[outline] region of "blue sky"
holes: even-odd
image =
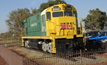
[[[7,20],[9,15],[10,12],[11,14],[11,11],[16,10],[19,8],[26,8],[30,9],[33,8],[37,8],[38,9],[40,5],[41,4],[46,2],[49,0],[0,0],[0,33],[6,33],[4,32],[8,31],[8,26],[6,24],[5,20]],[[89,10],[90,10],[98,8],[102,11],[106,12],[107,14],[107,0],[64,0],[68,3],[66,4],[70,4],[74,6],[74,8],[75,6],[78,11],[78,17],[87,18],[85,17],[89,14]]]

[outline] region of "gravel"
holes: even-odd
[[[35,59],[36,61],[43,62],[53,65],[82,65],[91,64],[95,64],[107,62],[107,57],[100,56],[98,55],[94,55],[96,59],[93,59],[82,57],[83,58],[79,57],[72,57],[77,61],[73,61],[61,58],[46,54],[47,53],[43,53],[38,51],[25,48],[21,47],[18,47],[14,48],[14,50],[15,51],[20,54],[26,57],[31,59]]]

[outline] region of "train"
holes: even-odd
[[[107,31],[101,30],[103,31],[99,30],[101,31],[92,31],[94,30],[87,32],[85,37],[84,37],[86,41],[86,45],[84,46],[88,49],[86,50],[103,50],[104,51],[105,50],[106,52],[107,48]]]
[[[36,48],[45,52],[52,53],[63,53],[74,52],[79,50],[83,50],[85,49],[84,36],[82,26],[78,20],[78,13],[76,9],[73,5],[63,3],[59,3],[61,4],[54,5],[43,10],[43,11],[36,14],[24,20],[24,27],[26,31],[26,35],[22,37],[22,42],[21,46],[29,48]]]

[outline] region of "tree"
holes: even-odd
[[[31,15],[30,11],[26,8],[22,9],[18,9],[14,11],[12,11],[9,15],[9,19],[6,20],[6,22],[9,28],[9,32],[10,31],[14,34],[18,36],[16,37],[21,37],[21,32],[23,31],[24,27],[23,20],[29,17],[30,15],[31,17]]]
[[[7,40],[11,38],[12,36],[10,31],[3,33],[0,34],[0,38],[4,38],[2,39]]]
[[[62,2],[67,3],[62,0],[56,0],[54,1],[50,0],[46,3],[42,3],[39,8],[38,11],[40,12],[49,7],[55,5],[60,3],[58,2]]]
[[[97,7],[95,11],[94,9],[89,11],[89,13],[85,19],[84,18],[86,28],[89,29],[101,29],[101,31],[104,27],[107,21],[107,19],[106,12],[104,12],[100,10],[99,10]]]
[[[34,15],[38,13],[38,9],[34,8],[33,9],[31,8],[32,12],[32,15]]]

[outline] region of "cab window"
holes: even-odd
[[[47,15],[47,19],[50,20],[51,20],[51,14],[52,13],[48,12],[45,14]]]
[[[64,14],[64,16],[72,16],[72,12],[70,11],[65,11]]]
[[[53,12],[53,17],[58,17],[63,16],[63,12]]]
[[[103,36],[105,36],[105,33],[104,33],[100,35],[100,37]]]
[[[42,22],[45,22],[45,15],[42,15]]]
[[[107,36],[107,33],[104,34]]]
[[[75,10],[73,13],[74,18],[75,17],[77,17],[77,12]]]

